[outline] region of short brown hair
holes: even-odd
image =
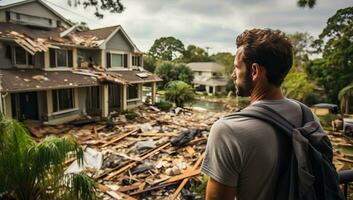
[[[258,64],[266,69],[266,76],[269,82],[270,83],[276,86],[280,86],[283,82],[285,77],[289,71],[292,66],[293,61],[293,57],[292,46],[289,40],[284,33],[278,30],[264,29],[254,29],[250,30],[246,30],[241,34],[237,37],[236,42],[237,47],[243,47],[243,61],[248,69],[254,62]]]

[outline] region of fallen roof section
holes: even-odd
[[[119,74],[128,84],[145,83],[152,82],[157,82],[162,81],[162,79],[156,75],[147,71],[127,70],[123,71],[108,71],[105,73],[111,74],[115,74],[115,75]]]

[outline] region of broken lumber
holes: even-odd
[[[190,170],[192,171],[188,171],[183,174],[172,177],[165,181],[160,184],[153,186],[147,188],[141,191],[138,191],[130,193],[131,196],[138,194],[154,190],[158,189],[171,185],[173,185],[186,178],[189,178],[200,174],[201,172],[198,170]]]
[[[117,171],[114,172],[105,178],[105,180],[109,180],[113,177],[133,167],[139,162],[137,161],[135,161],[121,168]],[[145,155],[141,157],[141,160],[143,160],[153,155],[162,149],[163,149],[170,145],[169,141],[168,143],[166,143],[156,148],[152,151]]]
[[[113,139],[113,140],[108,142],[101,146],[101,147],[105,147],[116,142],[117,142],[122,139],[132,134],[137,132],[139,129],[135,129],[131,131],[122,135],[121,136],[116,138],[117,139]]]
[[[171,199],[173,200],[177,198],[179,194],[182,190],[189,180],[189,178],[185,178],[181,183],[174,193],[173,194],[173,195]],[[205,156],[205,153],[203,153],[198,159],[194,165],[192,169],[195,170],[197,170],[199,167],[201,163]]]
[[[136,199],[121,192],[112,190],[112,189],[104,185],[100,184],[98,184],[98,188],[102,191],[115,199],[119,200],[121,199],[132,200],[136,200]]]

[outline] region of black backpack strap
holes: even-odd
[[[311,110],[304,104],[299,101],[298,101],[294,99],[290,99],[293,101],[299,104],[302,112],[302,125],[303,125],[308,122],[315,121],[314,116]]]
[[[284,132],[287,136],[291,137],[292,132],[294,127],[291,123],[275,111],[272,109],[266,106],[259,104],[261,105],[251,105],[247,107],[241,111],[234,114],[236,116],[241,116],[246,117],[255,118],[268,123],[274,127]]]

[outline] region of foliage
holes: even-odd
[[[167,101],[162,100],[160,101],[156,103],[155,102],[155,106],[161,110],[166,111],[168,111],[172,108],[173,104]]]
[[[327,93],[328,101],[335,103],[338,103],[338,94],[341,89],[351,83],[353,75],[353,24],[353,7],[348,7],[343,9],[338,10],[335,15],[329,18],[326,26],[321,34],[320,33],[319,40],[315,42],[321,45],[323,52],[323,57],[309,62],[306,66],[306,70],[309,76],[318,83],[318,85],[323,87]]]
[[[193,73],[189,67],[184,64],[180,63],[175,63],[166,61],[159,64],[156,69],[155,72],[159,77],[163,79],[162,83],[162,87],[164,88],[168,82],[174,81],[177,80],[183,81],[189,84],[190,84],[193,79]]]
[[[173,81],[168,83],[165,95],[166,100],[171,102],[175,103],[177,107],[183,107],[184,104],[190,102],[194,100],[195,94],[194,90],[191,86],[186,83],[182,81]]]
[[[318,117],[320,121],[320,123],[324,129],[328,129],[332,128],[332,121],[338,119],[339,117],[335,114],[331,114],[331,113],[326,115],[320,116],[318,116]]]
[[[62,138],[58,138],[53,136],[48,137],[38,143],[32,139],[25,128],[17,121],[0,116],[0,179],[2,182],[0,185],[0,194],[10,199],[24,199],[28,200],[43,199],[95,199],[96,195],[96,189],[95,182],[90,178],[83,174],[64,174],[65,163],[64,162],[68,153],[72,153],[78,160],[81,165],[83,162],[83,152],[81,147],[73,136],[66,136]]]
[[[147,70],[148,71],[153,73],[155,71],[157,62],[152,56],[148,55],[143,55],[143,68]]]
[[[205,62],[212,61],[208,54],[203,48],[195,46],[196,45],[188,45],[186,49],[183,54],[182,58],[180,60],[185,63],[196,62]]]
[[[191,182],[190,187],[190,191],[195,192],[202,195],[203,197],[205,194],[205,193],[208,181],[208,176],[204,175],[202,175],[199,179],[198,177],[198,181],[189,181]]]
[[[127,110],[121,113],[125,116],[127,120],[131,120],[135,119],[138,115],[138,114],[132,111]]]
[[[340,90],[338,94],[338,98],[340,101],[343,100],[344,97],[348,96],[352,96],[353,94],[353,85],[349,85],[345,87]]]
[[[105,16],[100,12],[103,11],[108,11],[111,13],[119,13],[123,12],[125,8],[124,7],[120,0],[67,0],[68,5],[71,6],[78,7],[76,6],[81,6],[85,8],[90,7],[96,8],[94,13],[97,18],[101,19]]]
[[[311,96],[314,92],[315,87],[314,84],[308,81],[307,74],[304,72],[298,72],[294,70],[291,70],[286,77],[284,82],[282,86],[283,91],[285,95],[286,96],[290,98],[296,99],[305,103],[308,103],[305,101],[309,100],[306,98],[311,98]]]
[[[225,66],[224,73],[224,74],[228,76],[233,73],[234,67],[234,58],[235,56],[228,52],[220,52],[216,54],[210,56],[210,58],[216,62],[221,64]]]
[[[303,8],[306,7],[313,8],[315,6],[316,2],[316,0],[297,0],[297,4],[298,6]]]
[[[287,34],[287,35],[293,46],[293,67],[298,70],[303,70],[304,63],[308,61],[309,61],[309,55],[314,52],[311,48],[314,40],[312,36],[305,32],[304,33],[298,32],[297,32],[293,34]]]
[[[183,54],[185,50],[184,45],[180,40],[175,38],[171,36],[167,37],[162,37],[158,39],[155,40],[153,45],[152,46],[149,51],[149,55],[150,55],[155,59],[157,59],[165,61],[171,61],[176,58],[182,55],[184,55]]]

